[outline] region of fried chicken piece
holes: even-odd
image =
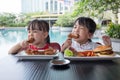
[[[25,53],[29,54],[27,55],[32,55],[32,53],[31,49],[27,49],[26,51],[25,49]]]
[[[45,55],[45,50],[38,50],[38,55]]]
[[[75,34],[71,33],[68,35],[68,37],[76,39],[79,38],[79,34]]]
[[[27,49],[25,52],[29,55],[54,55],[56,52],[56,50],[52,48],[47,48],[49,49],[41,50],[35,50]]]
[[[35,39],[33,38],[31,38],[26,41],[29,43],[33,43]]]
[[[45,55],[52,55],[56,53],[56,50],[52,48],[47,48],[49,49],[45,49]]]
[[[25,52],[29,55],[45,55],[45,51],[35,50],[27,49]]]

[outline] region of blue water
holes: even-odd
[[[0,44],[3,44],[3,42],[10,43],[15,43],[21,41],[25,39],[27,39],[27,33],[26,29],[4,29],[6,30],[1,30],[0,33]],[[49,34],[50,38],[50,41],[53,42],[57,42],[61,44],[62,44],[64,40],[65,40],[67,35],[69,32],[67,33],[61,33],[60,31],[56,31],[50,30]]]
[[[20,29],[22,28],[18,28],[16,29],[8,29],[0,30],[0,49],[2,53],[0,53],[0,56],[3,56],[7,54],[9,49],[15,44],[25,39],[27,39],[27,30],[24,28]],[[66,36],[70,33],[68,32],[61,32],[58,30],[50,30],[49,34],[50,36],[50,41],[53,42],[58,42],[61,46],[62,44],[66,39],[68,37]],[[95,42],[99,42],[98,38],[92,40]]]

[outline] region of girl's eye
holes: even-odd
[[[32,32],[37,33],[36,29],[35,31]]]
[[[77,27],[72,27],[75,29]]]
[[[81,26],[80,29],[83,29]]]
[[[80,27],[80,29],[84,29],[84,27]]]
[[[74,29],[78,27],[76,26],[73,27]]]

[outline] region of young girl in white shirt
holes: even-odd
[[[95,43],[97,42],[92,42],[92,40],[91,40],[96,29],[96,24],[93,19],[92,19],[88,17],[80,17],[76,19],[73,29],[71,33],[74,34],[80,35],[77,37],[79,38],[73,38],[72,40],[72,38],[68,36],[67,40],[64,42],[61,48],[61,52],[64,52],[66,48],[67,49],[69,47],[71,47],[75,49],[77,51],[92,50],[96,48],[96,47],[100,45],[101,44]],[[102,39],[103,39],[103,43],[106,45],[111,46],[111,42],[109,37],[107,36],[103,36]]]

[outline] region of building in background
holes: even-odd
[[[71,9],[76,1],[79,1],[77,0],[21,0],[21,12],[24,13],[40,12],[47,12],[53,14],[64,14],[66,12],[70,12],[71,10]]]
[[[71,12],[72,10],[72,8],[76,0],[21,0],[21,8],[22,6],[21,10],[23,10],[20,12],[24,13],[28,13],[41,12],[46,12],[50,14],[46,15],[39,15],[32,17],[34,18],[32,19],[37,18],[41,20],[45,20],[50,24],[48,25],[52,27],[55,22],[60,14],[64,14],[66,12]]]
[[[38,12],[44,11],[44,4],[43,4],[45,0],[21,0],[21,12],[24,13]]]

